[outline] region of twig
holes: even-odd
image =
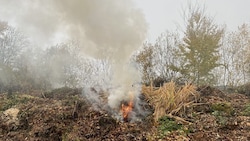
[[[177,116],[175,116],[171,114],[167,114],[166,116],[170,118],[172,118],[183,123],[191,125],[189,124],[193,124],[191,122],[187,121],[184,119]]]
[[[77,111],[76,113],[77,109],[77,101],[75,101],[74,109],[73,110],[72,117],[75,118],[77,117]]]
[[[41,92],[41,95],[44,97],[42,98],[46,98],[43,92]]]

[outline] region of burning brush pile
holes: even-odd
[[[84,89],[84,94],[87,99],[95,110],[100,111],[98,110],[103,110],[109,113],[113,118],[123,122],[136,122],[140,121],[145,117],[152,113],[152,109],[147,102],[143,98],[142,100],[143,95],[139,91],[138,87],[136,88],[131,87],[130,91],[123,91],[123,89],[122,88],[118,88],[110,90],[110,89],[106,90],[106,91],[102,89],[97,87],[97,88]]]
[[[135,122],[140,121],[144,118],[153,113],[154,120],[156,121],[163,116],[167,116],[171,118],[174,118],[188,124],[188,122],[180,118],[185,113],[185,109],[192,106],[196,102],[199,97],[199,92],[196,91],[196,86],[189,84],[182,86],[178,86],[173,82],[169,82],[160,87],[146,86],[140,86],[141,91],[132,90],[119,95],[119,97],[112,97],[111,93],[115,91],[104,91],[101,89],[96,89],[92,88],[90,91],[84,92],[89,95],[86,96],[96,110],[103,110],[107,111],[111,115],[118,120],[125,122]],[[117,88],[115,92],[120,93],[117,90]]]

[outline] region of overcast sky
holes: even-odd
[[[198,2],[201,6],[205,5],[207,14],[214,17],[216,23],[221,25],[226,24],[228,30],[236,30],[238,26],[244,23],[250,23],[250,0],[131,0],[135,2],[136,6],[140,8],[143,13],[148,24],[148,31],[147,40],[154,42],[159,35],[163,32],[167,30],[176,30],[178,27],[183,26],[184,21],[182,16],[183,10],[186,9],[189,2],[196,3]],[[11,24],[15,24],[15,19],[20,18],[20,13],[21,6],[25,6],[28,1],[23,0],[23,3],[19,5],[17,4],[17,0],[0,0],[0,20],[7,20]],[[39,19],[39,17],[32,17],[26,16],[26,18],[31,19]],[[13,16],[13,11],[17,12]],[[4,4],[9,2],[8,6]]]
[[[177,27],[177,25],[183,25],[182,12],[183,9],[187,8],[188,2],[196,3],[197,0],[135,0],[137,6],[141,8],[149,25],[148,38],[150,41],[154,41],[161,33],[167,30],[175,30]],[[198,0],[199,4],[206,6],[207,14],[214,17],[216,24],[226,24],[228,30],[236,30],[238,26],[244,23],[250,23],[250,0]]]

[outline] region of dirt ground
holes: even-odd
[[[158,140],[176,140],[181,141],[185,140],[210,141],[230,140],[237,141],[245,141],[250,140],[250,100],[248,96],[234,93],[228,94],[214,88],[206,86],[197,89],[201,95],[197,103],[190,107],[186,107],[185,113],[180,117],[191,124],[184,124],[180,122],[182,128],[177,130],[172,130],[164,133],[159,129],[160,125],[153,120],[153,115],[148,115],[138,122],[125,122],[117,119],[104,110],[95,110],[86,99],[82,95],[82,89],[61,88],[50,92],[44,93],[37,91],[32,92],[28,94],[14,94],[10,96],[6,94],[0,94],[0,140],[7,141],[80,141],[90,140],[91,141],[99,141],[103,140],[112,141],[128,141],[139,140],[143,141]]]

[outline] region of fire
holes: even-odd
[[[133,103],[131,100],[128,104],[124,104],[124,102],[121,106],[121,110],[123,118],[124,121],[128,121],[129,115],[133,108]]]
[[[124,121],[128,121],[129,120],[129,116],[131,112],[133,109],[133,95],[132,94],[130,95],[131,97],[129,102],[123,102],[121,106],[121,111],[123,118]]]

